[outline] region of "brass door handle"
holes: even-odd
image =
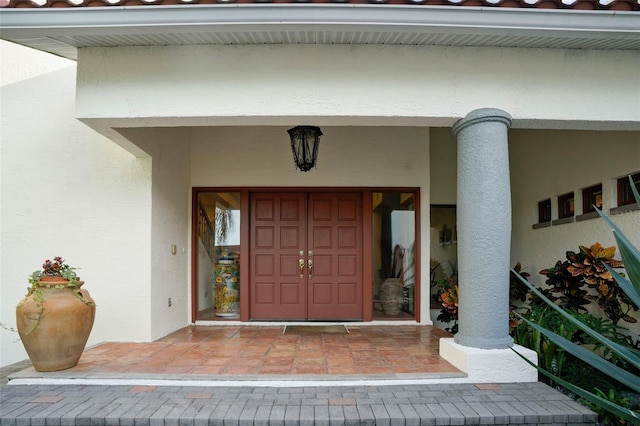
[[[301,279],[304,278],[304,269],[305,263],[303,258],[299,259],[300,277]]]
[[[313,260],[311,259],[308,260],[309,274],[309,279],[313,278],[312,277],[313,265]]]

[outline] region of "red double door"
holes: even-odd
[[[254,320],[359,320],[363,319],[362,246],[362,195],[358,193],[255,193],[251,195],[250,276],[250,317]]]

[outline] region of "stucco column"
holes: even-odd
[[[511,124],[511,115],[499,109],[483,108],[471,112],[452,127],[457,140],[457,224],[459,303],[459,331],[453,340],[460,345],[484,349],[503,349],[514,345],[508,331],[510,243],[511,233],[511,203],[507,130]]]

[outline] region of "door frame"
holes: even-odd
[[[250,276],[249,262],[241,259],[249,259],[250,223],[250,193],[271,192],[357,192],[362,193],[362,238],[363,322],[371,322],[373,318],[373,303],[367,302],[373,300],[373,273],[372,269],[373,257],[372,193],[389,191],[410,192],[414,194],[415,200],[415,245],[416,259],[420,259],[421,246],[420,195],[420,187],[373,187],[369,188],[357,187],[192,187],[191,214],[192,218],[191,235],[191,322],[196,323],[198,312],[198,271],[197,267],[198,239],[198,195],[202,192],[240,192],[240,198],[240,269],[240,322],[250,322],[250,286],[248,281],[241,278]],[[415,267],[415,279],[414,320],[420,323],[421,277],[421,262],[417,261]]]

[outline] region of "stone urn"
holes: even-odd
[[[404,295],[402,283],[398,278],[389,278],[384,281],[381,287],[379,295],[379,299],[383,310],[386,315],[394,316],[400,314],[404,298]]]
[[[94,322],[96,306],[88,291],[80,288],[84,281],[78,281],[76,286],[69,286],[69,281],[59,277],[41,277],[41,279],[18,305],[16,309],[16,318],[18,333],[35,370],[42,372],[61,370],[71,368],[77,364],[84,349]]]

